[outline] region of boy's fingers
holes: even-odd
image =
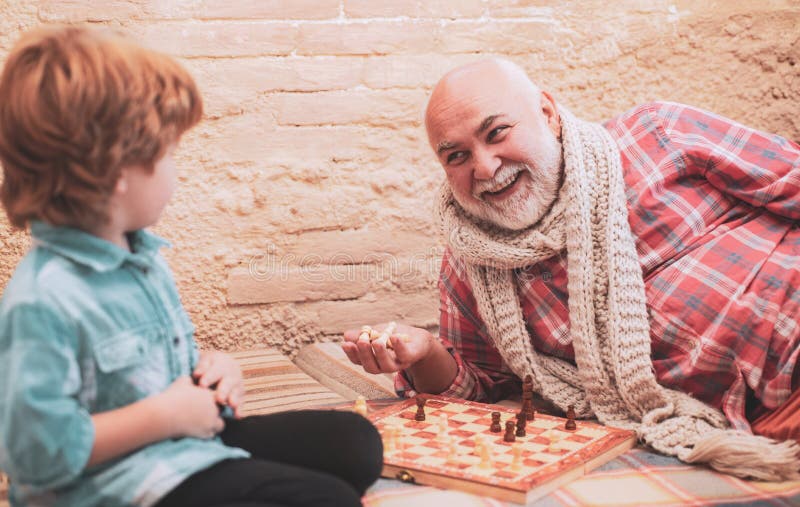
[[[222,377],[222,372],[217,368],[212,366],[209,370],[202,375],[199,380],[199,384],[203,387],[209,387],[220,381]]]
[[[218,416],[215,421],[213,428],[214,434],[210,436],[212,437],[220,433],[224,430],[225,426],[225,422],[222,418]]]
[[[223,378],[218,384],[215,390],[215,397],[217,402],[221,404],[226,404],[230,396],[233,384],[229,379]]]
[[[244,387],[240,385],[233,388],[229,394],[227,402],[229,406],[235,410],[233,411],[238,411],[238,409],[244,396]]]
[[[214,354],[210,351],[206,351],[201,354],[199,360],[195,367],[194,372],[194,376],[202,376],[210,367],[214,363],[213,358]]]

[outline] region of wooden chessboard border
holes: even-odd
[[[525,504],[544,495],[600,466],[633,447],[636,441],[635,432],[610,427],[586,421],[578,421],[579,427],[586,427],[603,431],[605,435],[594,442],[565,456],[565,458],[543,466],[538,470],[512,480],[494,477],[489,481],[486,477],[457,476],[390,455],[385,458],[382,476],[442,488],[457,489],[467,492]],[[514,416],[518,410],[507,407],[433,395],[424,395],[428,402],[440,402],[446,404],[457,404],[487,412],[487,416],[492,412],[500,412],[504,419]],[[382,420],[406,411],[417,412],[415,399],[408,399],[400,403],[386,407],[370,414],[369,418],[382,430]],[[536,412],[536,418],[557,422],[561,426],[566,419]]]

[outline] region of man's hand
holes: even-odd
[[[225,425],[223,420],[220,416],[214,392],[205,387],[196,386],[189,377],[179,377],[165,390],[157,396],[161,412],[165,414],[164,420],[170,422],[169,434],[173,437],[182,437],[186,436],[206,439],[212,437],[222,431]]]
[[[431,351],[434,338],[427,330],[406,325],[398,324],[390,339],[392,350],[376,342],[371,342],[367,340],[359,340],[360,331],[353,329],[345,331],[342,346],[343,350],[351,362],[362,366],[366,372],[374,374],[379,373],[390,373],[406,369],[427,357]],[[388,324],[372,326],[378,331],[383,331]]]
[[[216,402],[222,405],[228,405],[234,412],[236,418],[241,418],[241,404],[245,393],[241,370],[237,362],[229,355],[220,351],[201,351],[199,360],[192,375],[197,381],[198,386],[213,389]]]

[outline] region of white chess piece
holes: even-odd
[[[368,408],[366,403],[365,396],[359,395],[356,400],[354,404],[353,411],[365,417],[367,416]]]

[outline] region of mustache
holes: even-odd
[[[492,191],[506,185],[518,176],[520,172],[526,171],[531,172],[530,167],[524,163],[510,163],[502,165],[491,180],[477,181],[473,188],[473,197],[479,198],[485,191]]]

